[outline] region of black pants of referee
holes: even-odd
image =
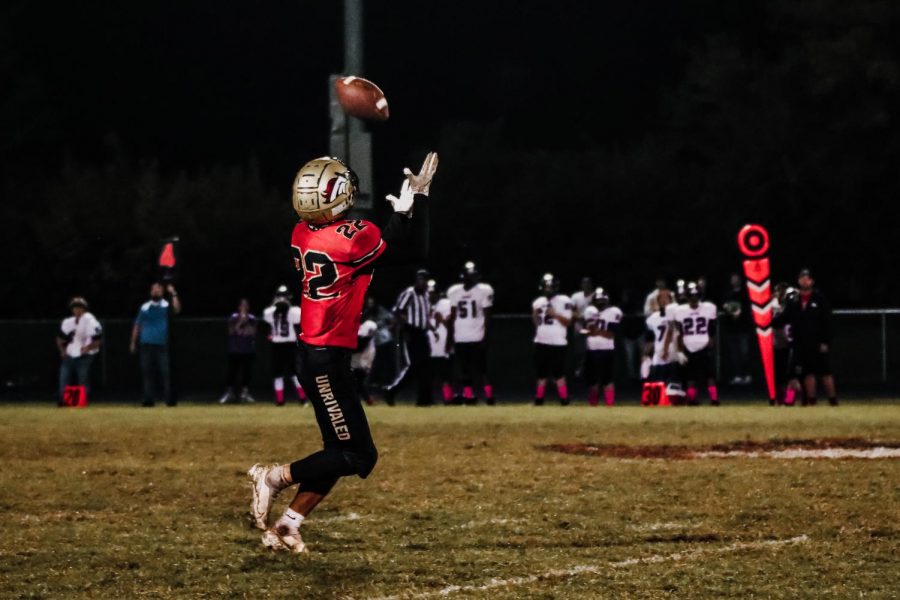
[[[297,349],[297,368],[301,382],[311,401],[323,441],[323,449],[290,464],[292,481],[299,484],[299,490],[323,494],[327,494],[340,477],[356,475],[364,479],[370,474],[377,461],[378,453],[373,441],[365,413],[358,396],[355,379],[350,364],[351,350],[344,348],[311,346],[300,342]]]
[[[422,329],[407,327],[405,331],[405,342],[408,366],[400,372],[395,380],[386,390],[386,400],[391,405],[397,392],[407,381],[415,381],[417,391],[416,404],[420,406],[427,406],[433,404],[433,375],[431,361],[431,351],[427,331]]]

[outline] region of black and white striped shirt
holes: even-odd
[[[393,309],[395,313],[400,313],[404,318],[407,326],[422,330],[427,330],[429,326],[429,320],[431,307],[426,290],[420,294],[415,291],[414,287],[410,286],[400,294]]]

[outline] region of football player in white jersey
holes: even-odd
[[[603,386],[605,405],[613,406],[615,399],[614,374],[615,368],[615,335],[624,315],[618,307],[611,306],[609,296],[602,287],[598,287],[592,294],[590,305],[585,308],[583,315],[585,326],[583,333],[586,337],[586,353],[583,371],[588,387],[588,400],[590,405],[595,406],[599,404],[599,389]]]
[[[574,324],[572,345],[575,368],[575,377],[581,377],[585,362],[586,342],[585,336],[582,332],[585,328],[584,314],[586,309],[591,305],[594,288],[592,279],[588,276],[583,276],[580,282],[580,289],[574,292],[571,296],[573,311]]]
[[[534,404],[538,406],[543,405],[548,379],[552,377],[555,382],[560,402],[564,406],[570,404],[565,373],[568,341],[567,336],[569,326],[573,318],[573,310],[571,300],[568,296],[559,293],[559,280],[548,272],[543,276],[539,288],[541,295],[532,302],[532,316],[536,329],[534,344],[535,352],[536,388]]]
[[[451,310],[450,302],[446,297],[442,297],[434,280],[428,280],[427,287],[431,308],[429,338],[431,351],[432,372],[440,385],[444,403],[449,404],[453,402],[452,374],[450,360],[451,345],[448,339],[448,331],[447,324],[450,320]]]
[[[446,291],[451,310],[449,325],[453,341],[454,355],[458,365],[462,388],[462,398],[456,401],[468,404],[477,404],[477,399],[474,386],[481,382],[487,404],[491,405],[495,403],[493,387],[488,381],[486,373],[486,349],[494,292],[490,285],[480,282],[480,274],[474,263],[470,261],[465,263],[461,276],[462,282],[452,286]]]
[[[76,386],[84,386],[86,397],[89,391],[89,378],[91,365],[102,344],[102,326],[92,313],[88,312],[88,303],[83,297],[73,297],[68,304],[72,315],[62,321],[56,340],[62,361],[60,369],[60,381],[59,386],[60,402],[62,406],[66,387],[74,381]]]
[[[378,327],[375,321],[367,318],[364,311],[358,331],[357,342],[357,347],[351,354],[351,369],[356,380],[358,393],[361,401],[371,406],[375,404],[367,385],[367,379],[373,365],[376,352],[375,343],[375,337]]]
[[[674,313],[674,323],[680,336],[680,346],[684,349],[687,359],[684,378],[687,384],[687,405],[696,405],[698,401],[698,385],[706,383],[711,405],[719,406],[718,394],[714,376],[714,368],[712,351],[717,314],[717,308],[713,303],[701,300],[700,290],[695,282],[688,282],[685,291],[687,302],[676,306]]]
[[[296,375],[295,352],[300,324],[300,307],[291,305],[291,296],[287,286],[282,285],[277,289],[272,305],[264,309],[263,318],[270,328],[269,339],[271,344],[274,378],[275,402],[277,406],[284,406],[284,381],[287,377],[295,389],[300,403],[305,404],[307,399]]]
[[[679,362],[684,362],[684,355],[679,352],[675,330],[673,324],[675,306],[671,290],[663,289],[658,292],[657,300],[659,308],[645,319],[650,341],[648,345],[648,354],[651,358],[648,380],[669,383],[678,382],[677,366]]]

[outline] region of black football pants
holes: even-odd
[[[312,404],[322,437],[324,449],[290,464],[292,482],[300,484],[299,491],[327,494],[340,477],[354,475],[365,478],[370,474],[377,460],[377,450],[374,444],[363,407],[359,400],[355,379],[350,366],[351,349],[313,346],[299,342],[297,349],[296,363],[299,379]]]

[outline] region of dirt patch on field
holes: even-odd
[[[626,459],[663,459],[686,460],[705,458],[819,458],[824,459],[847,458],[900,458],[900,441],[874,441],[858,438],[823,438],[819,439],[774,439],[766,441],[744,440],[726,443],[701,446],[668,445],[636,446],[617,444],[597,444],[575,443],[538,446],[542,450],[579,455]]]

